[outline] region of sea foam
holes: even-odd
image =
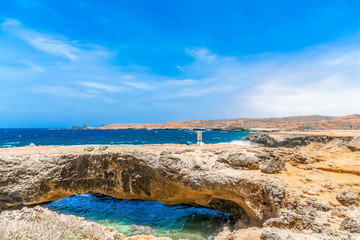
[[[226,144],[241,145],[251,145],[251,142],[246,140],[234,140],[234,141],[223,143]]]

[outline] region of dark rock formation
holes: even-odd
[[[69,130],[83,130],[94,129],[94,128],[87,125],[80,126],[77,125],[67,128]]]
[[[352,137],[326,136],[324,135],[307,135],[287,134],[265,133],[252,133],[247,136],[247,140],[249,140],[253,143],[260,144],[267,147],[277,147],[296,148],[306,146],[312,143],[321,143],[325,144],[333,140],[337,139],[342,141],[345,143],[350,141],[354,138]]]

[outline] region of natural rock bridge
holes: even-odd
[[[100,193],[121,199],[138,199],[159,201],[168,204],[176,204],[180,203],[211,208],[232,214],[237,218],[240,225],[249,226],[254,225],[260,226],[266,219],[277,216],[278,211],[285,203],[288,195],[281,182],[268,173],[280,171],[284,164],[283,160],[274,153],[265,152],[259,147],[245,147],[222,145],[210,145],[200,148],[194,146],[172,145],[149,145],[145,146],[53,146],[0,149],[0,210],[14,206],[35,204],[52,201],[76,194],[91,193]]]

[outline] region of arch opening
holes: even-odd
[[[52,202],[46,205],[50,209],[61,213],[75,215],[104,225],[113,227],[118,231],[126,235],[137,235],[141,234],[159,236],[170,237],[173,239],[193,239],[200,240],[211,239],[226,227],[233,228],[235,223],[235,219],[233,215],[216,210],[202,207],[201,208],[184,204],[168,205],[155,201],[118,199],[101,194],[83,194],[81,195],[75,195]]]

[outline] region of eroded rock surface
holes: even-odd
[[[100,193],[118,198],[152,200],[160,201],[167,204],[183,203],[208,207],[233,214],[247,225],[260,225],[268,218],[276,216],[278,210],[282,207],[287,196],[287,191],[280,180],[262,172],[279,172],[283,169],[284,161],[276,152],[268,152],[264,155],[261,148],[254,147],[218,146],[214,145],[201,148],[193,146],[169,145],[160,145],[156,146],[64,146],[0,149],[0,206],[4,208],[16,205],[31,204],[53,201],[75,194],[90,193]],[[267,164],[263,169],[262,164]]]
[[[355,151],[357,147],[353,145],[353,137],[345,136],[339,136],[317,135],[312,135],[292,134],[270,133],[253,133],[247,136],[247,140],[250,140],[251,142],[263,145],[267,147],[279,147],[296,148],[306,146],[312,143],[320,143],[325,144],[330,142],[334,140],[339,140],[349,144],[346,145],[350,147]]]
[[[337,194],[336,198],[339,202],[340,203],[345,206],[357,205],[359,202],[360,198],[360,194],[356,191],[348,189],[349,190],[343,190],[341,191]]]
[[[360,239],[359,227],[360,215],[358,196],[360,190],[359,169],[360,152],[351,150],[345,145],[343,140],[334,139],[330,141],[316,141],[297,149],[252,146],[208,145],[203,147],[175,145],[119,146],[58,146],[0,149],[0,208],[7,209],[12,206],[52,201],[75,194],[90,193],[101,193],[118,198],[155,200],[170,204],[182,203],[198,206],[203,206],[233,214],[237,220],[234,229],[226,229],[217,236],[215,240],[268,239],[312,239]]]

